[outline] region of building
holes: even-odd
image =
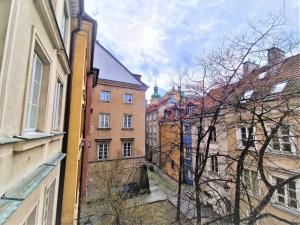
[[[154,92],[152,95],[150,100],[151,104],[147,105],[146,114],[146,160],[160,167],[160,133],[159,120],[164,116],[164,112],[166,108],[172,106],[174,102],[179,100],[179,92],[175,90],[175,88],[168,92],[162,97],[158,94],[158,89],[156,82],[154,88]]]
[[[72,49],[72,74],[69,81],[68,104],[66,111],[66,127],[67,135],[64,141],[67,156],[65,161],[62,165],[61,176],[61,190],[62,197],[60,201],[61,213],[61,218],[56,222],[59,224],[75,224],[80,217],[80,203],[84,203],[86,199],[88,153],[90,144],[90,123],[92,95],[92,90],[97,81],[98,71],[93,68],[93,63],[94,47],[97,31],[97,22],[88,15],[84,13],[83,5],[81,3],[78,15],[72,21],[72,40],[73,44]]]
[[[160,144],[160,166],[163,171],[168,175],[174,179],[178,181],[179,180],[180,158],[180,152],[181,132],[182,134],[183,155],[182,176],[182,182],[188,185],[193,185],[193,178],[192,174],[193,172],[192,161],[193,157],[192,140],[192,121],[190,118],[193,112],[190,107],[190,103],[187,103],[188,101],[186,97],[181,104],[176,104],[169,107],[164,110],[164,116],[160,118],[159,122]]]
[[[254,207],[271,191],[266,184],[277,185],[283,180],[300,173],[299,154],[299,101],[300,73],[299,69],[300,55],[285,58],[284,53],[281,49],[274,47],[268,50],[268,61],[266,65],[260,66],[246,61],[243,66],[243,76],[241,80],[226,87],[231,93],[222,106],[220,118],[214,129],[214,140],[210,148],[208,163],[204,177],[206,179],[226,179],[232,177],[237,177],[237,162],[230,160],[229,156],[233,159],[239,156],[244,151],[249,151],[243,164],[242,184],[243,184],[240,209],[241,218],[249,217],[250,205]],[[262,209],[261,214],[267,213],[291,222],[298,222],[300,217],[300,196],[299,187],[300,179],[297,179],[275,190],[269,203]],[[213,206],[219,214],[229,213],[235,201],[234,184],[218,182],[214,182],[211,187],[203,188],[205,201]],[[218,106],[220,97],[225,95],[224,86],[213,90],[205,97],[206,107]],[[258,224],[287,224],[269,216],[256,222]],[[225,198],[232,203],[220,205],[218,201]],[[263,162],[263,170],[258,170],[260,162]],[[264,150],[263,161],[259,160]],[[208,125],[210,118],[208,114],[206,118]],[[264,119],[259,119],[262,113]],[[278,122],[280,117],[282,121]]]
[[[0,167],[2,171],[0,178],[0,224],[55,224],[61,161],[65,156],[62,142],[64,135],[64,125],[67,87],[69,77],[71,73],[70,60],[71,28],[71,19],[78,14],[79,2],[75,0],[64,1],[2,0],[0,4],[1,17],[0,26],[0,150]]]
[[[93,94],[93,101],[92,105],[93,111],[91,118],[91,148],[89,154],[89,179],[93,179],[92,173],[96,171],[101,171],[102,166],[113,161],[118,161],[126,168],[131,167],[136,168],[145,161],[145,112],[146,108],[145,97],[145,92],[148,88],[141,80],[141,75],[133,74],[105,48],[98,42],[95,46],[94,63],[94,67],[99,69],[100,73],[98,79],[97,85],[94,89]],[[89,185],[89,192],[92,193],[93,185]]]
[[[157,85],[155,85],[153,94],[151,97],[151,104],[147,106],[146,115],[146,152],[147,160],[162,169],[168,175],[177,181],[178,179],[180,155],[179,147],[180,139],[180,127],[179,110],[175,108],[181,104],[181,112],[182,120],[184,120],[183,128],[184,132],[183,138],[184,150],[183,175],[183,182],[189,185],[192,185],[192,135],[191,131],[192,127],[190,123],[186,117],[190,115],[192,111],[190,111],[191,102],[187,103],[189,99],[185,97],[183,91],[181,97],[179,91],[174,88],[168,92],[161,98],[157,90],[158,90]],[[180,98],[182,99],[180,104]]]

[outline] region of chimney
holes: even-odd
[[[273,48],[268,49],[268,64],[271,65],[277,64],[284,60],[285,54],[286,53],[282,50],[276,47],[271,47]]]
[[[243,63],[243,75],[244,77],[251,73],[253,70],[259,67],[259,65],[254,62],[252,62],[249,60]]]

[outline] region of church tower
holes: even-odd
[[[151,96],[151,101],[150,99],[151,104],[155,104],[160,102],[161,98],[160,94],[158,92],[158,88],[156,83],[156,79],[155,81],[154,92]]]

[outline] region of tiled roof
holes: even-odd
[[[212,112],[216,107],[229,105],[239,103],[245,92],[252,89],[256,100],[266,100],[267,97],[272,96],[271,91],[274,86],[275,85],[281,82],[288,81],[285,89],[280,93],[276,94],[276,97],[286,96],[286,95],[290,96],[291,92],[300,95],[300,54],[297,55],[287,58],[277,65],[273,66],[268,65],[257,68],[248,75],[245,75],[242,79],[237,82],[215,88],[209,91],[204,98],[190,98],[180,107],[185,107],[191,103],[197,106],[193,114],[197,114],[201,109],[208,113]],[[174,119],[174,109],[174,105],[165,110],[169,111],[167,118],[162,118],[169,120]],[[265,72],[266,74],[264,78],[260,78],[259,75]],[[155,105],[148,109],[153,110],[159,106]],[[271,101],[274,98],[270,98]]]

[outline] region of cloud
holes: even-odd
[[[125,1],[117,0],[85,0],[85,10],[98,21],[98,32],[97,39],[123,63],[133,72],[143,74],[142,80],[150,86],[146,96],[151,96],[155,78],[156,78],[160,87],[166,89],[170,88],[170,83],[168,80],[169,75],[175,72],[178,67],[183,68],[188,68],[193,67],[194,58],[204,49],[210,49],[215,48],[225,34],[232,34],[246,23],[247,19],[251,19],[263,16],[266,12],[266,9],[272,10],[276,10],[280,4],[273,4],[273,0],[255,0],[251,1],[229,0],[191,0],[187,1],[179,0],[166,1],[156,0],[129,0]],[[299,4],[294,0],[286,0],[288,20],[294,25],[299,26]]]

